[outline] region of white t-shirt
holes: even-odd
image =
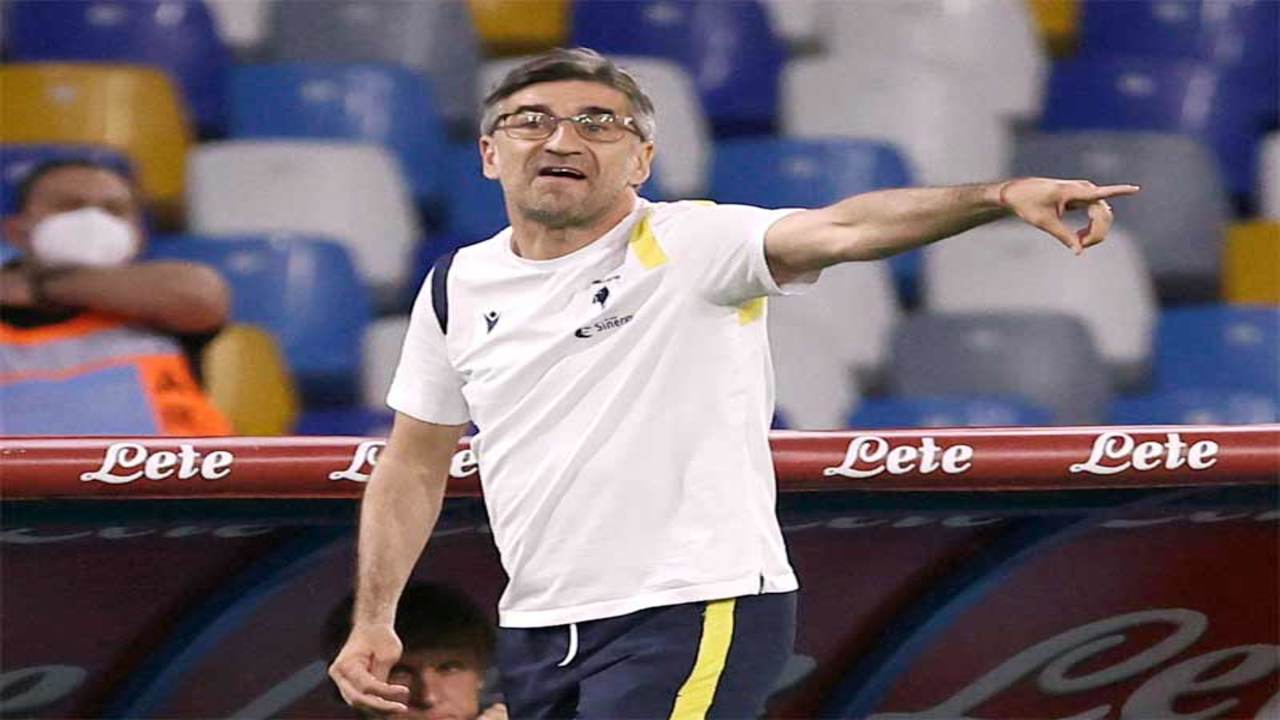
[[[768,436],[774,400],[763,295],[783,294],[766,265],[762,239],[770,225],[791,211],[700,202],[650,203],[641,199],[629,217],[592,244],[565,256],[540,262],[521,258],[511,249],[511,229],[457,252],[447,279],[448,329],[446,338],[433,311],[429,278],[418,298],[387,404],[416,419],[441,424],[475,423],[479,431],[473,440],[493,534],[510,581],[498,605],[501,626],[543,627],[624,615],[644,608],[797,589],[775,513],[776,487]]]

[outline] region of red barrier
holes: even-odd
[[[817,433],[776,432],[770,437],[781,490],[938,491],[1007,491],[1272,484],[1280,477],[1280,425],[1255,426],[1092,427],[1072,428],[902,431]],[[372,438],[0,438],[0,492],[8,499],[119,497],[153,498],[238,497],[307,498],[355,497],[369,473],[384,442]],[[453,461],[451,496],[475,496],[480,492],[476,461],[464,439]]]
[[[779,517],[802,588],[796,653],[770,704],[769,718],[865,717],[901,720],[948,717],[988,720],[1084,717],[1111,720],[1280,717],[1280,425],[1246,427],[1084,428],[894,431],[870,433],[774,433],[772,441],[780,488]],[[382,441],[362,438],[4,438],[0,440],[0,608],[0,715],[29,717],[348,718],[325,679],[320,627],[352,582],[354,503],[376,460]],[[453,460],[450,501],[415,577],[454,583],[492,610],[504,581],[480,504],[475,458],[463,442]]]

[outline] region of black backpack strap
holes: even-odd
[[[456,250],[440,256],[434,263],[432,273],[432,303],[441,331],[447,335],[449,313],[447,289],[447,280]]]

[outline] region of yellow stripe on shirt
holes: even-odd
[[[646,213],[636,225],[631,234],[629,245],[645,269],[652,269],[667,263],[668,259],[652,230],[648,216]]]
[[[738,306],[738,320],[740,325],[747,325],[758,320],[763,316],[766,305],[766,298],[762,297],[758,297],[743,303]]]
[[[735,599],[727,599],[707,603],[704,615],[704,624],[697,657],[692,671],[679,691],[669,720],[703,720],[713,701],[719,680],[724,670],[733,635]]]

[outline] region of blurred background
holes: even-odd
[[[1280,420],[1280,1],[1258,0],[3,0],[0,4],[0,187],[6,214],[13,211],[13,188],[32,167],[51,157],[97,157],[127,170],[147,199],[151,257],[192,259],[218,267],[234,289],[232,321],[258,333],[222,349],[224,363],[261,366],[279,357],[284,373],[268,387],[206,371],[211,393],[242,434],[383,434],[391,421],[383,403],[418,286],[439,254],[486,238],[507,224],[499,187],[481,176],[475,143],[479,99],[522,57],[556,46],[583,45],[609,55],[636,75],[657,105],[659,152],[649,199],[706,198],[771,207],[813,207],[876,188],[977,182],[1030,174],[1143,185],[1141,195],[1114,201],[1117,223],[1108,242],[1077,259],[1048,237],[1006,220],[892,261],[832,267],[808,295],[771,301],[770,318],[779,407],[774,426],[796,428],[1275,422]]]

